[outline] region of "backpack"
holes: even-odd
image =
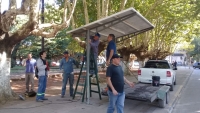
[[[29,97],[35,97],[36,96],[36,92],[35,91],[31,91],[25,94],[26,95]]]
[[[38,68],[36,66],[35,71],[35,76],[38,80]]]

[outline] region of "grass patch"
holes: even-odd
[[[13,70],[24,70],[26,68],[22,66],[16,66],[10,69]]]

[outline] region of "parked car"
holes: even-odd
[[[176,72],[174,70],[176,69],[173,69],[172,65],[167,62],[169,61],[163,60],[150,60],[148,61],[147,61],[144,67],[139,69],[138,72],[138,81],[142,83],[152,83],[152,79],[154,76],[158,76],[160,79],[160,84],[167,85],[171,86],[170,87],[170,90],[173,91],[174,89],[174,85],[176,85]]]
[[[51,62],[51,66],[55,67],[60,65],[60,63],[58,62]]]
[[[134,61],[134,64],[129,63],[129,67],[131,71],[138,71],[139,67],[139,62],[138,61]]]
[[[195,68],[199,68],[200,70],[200,62],[195,62],[193,65],[194,70]]]
[[[177,66],[182,66],[183,64],[183,63],[179,61],[178,63],[177,61]]]

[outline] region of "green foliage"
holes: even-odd
[[[165,51],[173,52],[177,43],[185,42],[189,42],[195,37],[199,37],[200,32],[199,28],[200,23],[196,17],[198,17],[200,12],[200,1],[198,0],[155,0],[127,0],[125,8],[133,7],[152,23],[155,25],[155,28],[151,31],[145,34],[141,34],[132,40],[133,45],[143,44],[148,46],[148,51],[153,50],[152,51],[160,49],[160,50]],[[64,50],[70,50],[72,53],[77,52],[83,52],[83,50],[75,40],[69,36],[66,35],[66,31],[71,29],[64,29],[57,34],[54,39],[45,39],[45,48],[47,48],[49,54],[48,56],[49,58],[61,55]],[[57,8],[56,8],[51,5],[46,4],[45,9],[45,22],[50,22],[61,23],[62,21],[64,0],[56,0],[56,4]],[[18,55],[22,56],[31,50],[35,55],[40,50],[41,46],[41,39],[38,37],[28,37],[20,49]],[[73,16],[76,28],[85,25],[85,18],[84,13],[83,4],[82,0],[78,0],[76,8]],[[87,5],[89,17],[89,21],[92,22],[97,19],[97,0],[87,0]],[[108,14],[110,15],[115,13],[121,10],[121,0],[109,0],[109,7]],[[31,46],[29,46],[25,43],[31,42]],[[19,22],[25,23],[26,19],[25,19]],[[190,51],[193,46],[190,47]],[[68,9],[68,14],[70,13]],[[18,27],[18,25],[15,26]]]
[[[14,23],[15,24],[11,29],[11,33],[13,33],[18,29],[21,27],[22,27],[22,25],[26,23],[28,21],[28,17],[25,15],[18,15],[17,14],[16,19]]]

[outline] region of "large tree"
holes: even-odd
[[[158,58],[163,59],[168,55],[173,53],[174,48],[177,42],[188,40],[188,35],[190,35],[194,29],[194,9],[197,5],[198,2],[195,0],[170,0],[172,1],[164,0],[144,0],[146,1],[140,0],[95,0],[97,1],[89,0],[84,0],[83,2],[79,2],[77,6],[75,16],[74,21],[79,22],[75,24],[78,27],[84,24],[86,24],[96,20],[102,18],[120,11],[126,8],[133,7],[152,23],[155,25],[155,29],[154,29],[149,32],[136,36],[130,36],[130,38],[126,38],[122,39],[124,41],[118,41],[117,44],[118,52],[122,54],[126,60],[130,53],[134,53],[140,60],[147,58],[154,58],[152,59]],[[106,48],[99,45],[99,53]],[[105,45],[106,44],[102,42],[101,45]],[[80,13],[83,14],[85,15],[80,15]],[[84,8],[84,10],[81,9]]]
[[[57,17],[60,16],[52,15],[52,16],[60,18],[62,18],[60,22],[54,22],[57,21],[53,19],[50,21],[52,22],[40,24],[42,23],[38,20],[41,20],[41,16],[39,12],[38,5],[39,7],[39,0],[22,0],[21,7],[19,8],[15,7],[17,6],[17,0],[10,0],[9,3],[9,9],[0,14],[0,53],[2,53],[0,56],[0,102],[4,99],[6,99],[12,96],[10,85],[10,76],[9,78],[10,72],[10,60],[12,51],[14,46],[27,37],[31,35],[44,37],[45,38],[50,38],[55,37],[55,36],[58,32],[64,28],[65,28],[69,27],[70,21],[72,17],[76,4],[76,0],[65,0],[63,6],[62,11],[62,17]],[[27,15],[28,19],[25,23],[13,32],[11,32],[11,28],[17,24],[16,19],[17,15]]]

